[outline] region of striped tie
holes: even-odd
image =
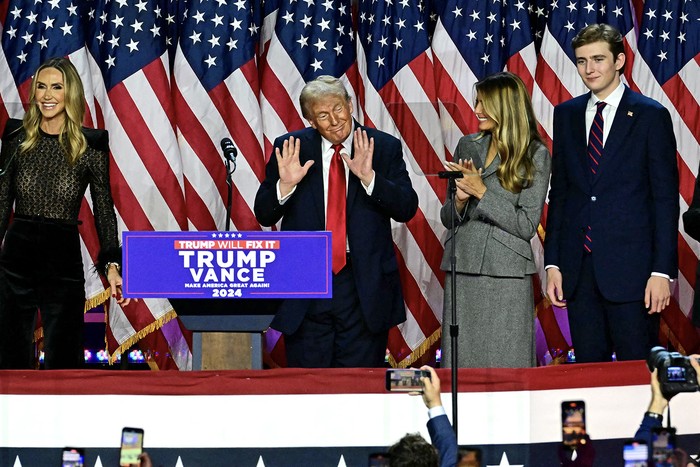
[[[588,153],[590,168],[593,176],[597,175],[600,158],[602,157],[603,143],[603,133],[604,121],[602,112],[606,105],[605,102],[600,101],[596,103],[597,109],[590,131],[589,135],[587,153]],[[589,224],[584,239],[584,248],[589,254],[592,250],[592,241],[591,228]]]

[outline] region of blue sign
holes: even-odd
[[[276,231],[217,232],[211,231],[183,232],[123,231],[123,296],[129,298],[328,298],[332,298],[331,232],[288,232]]]

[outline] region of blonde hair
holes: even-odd
[[[29,98],[30,105],[23,119],[23,127],[27,136],[20,146],[20,153],[26,152],[34,148],[38,142],[40,137],[39,128],[42,120],[42,116],[35,98],[38,78],[41,71],[48,68],[53,68],[61,72],[64,85],[64,101],[66,117],[59,133],[59,143],[65,150],[67,160],[73,165],[87,149],[87,141],[82,131],[82,123],[85,113],[85,100],[82,82],[75,66],[67,58],[52,58],[41,64],[34,75],[31,85]]]
[[[497,175],[502,186],[507,190],[516,194],[533,183],[535,168],[532,156],[535,148],[530,144],[535,141],[543,142],[540,135],[529,95],[522,80],[515,74],[508,72],[500,72],[489,76],[476,83],[475,88],[481,102],[484,112],[495,121],[496,125],[490,132],[493,141],[501,158],[501,162],[497,170]]]

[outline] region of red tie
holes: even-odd
[[[332,146],[334,153],[330,165],[328,185],[327,216],[326,229],[332,232],[332,270],[335,275],[346,265],[346,188],[345,167],[340,153],[342,145],[337,144]]]

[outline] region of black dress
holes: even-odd
[[[89,185],[95,224],[100,245],[97,267],[100,272],[108,261],[120,261],[117,225],[110,189],[108,135],[104,130],[83,129],[89,147],[74,164],[69,163],[58,137],[41,132],[38,143],[31,151],[20,154],[17,148],[26,137],[19,120],[9,120],[5,130],[0,158],[0,168],[4,173],[0,177],[0,238],[4,238],[0,259],[0,368],[32,368],[35,364],[32,341],[37,309],[41,311],[44,334],[45,369],[78,368],[83,365],[83,317],[85,296],[83,267],[78,229],[80,205]],[[14,203],[14,217],[10,220]]]

